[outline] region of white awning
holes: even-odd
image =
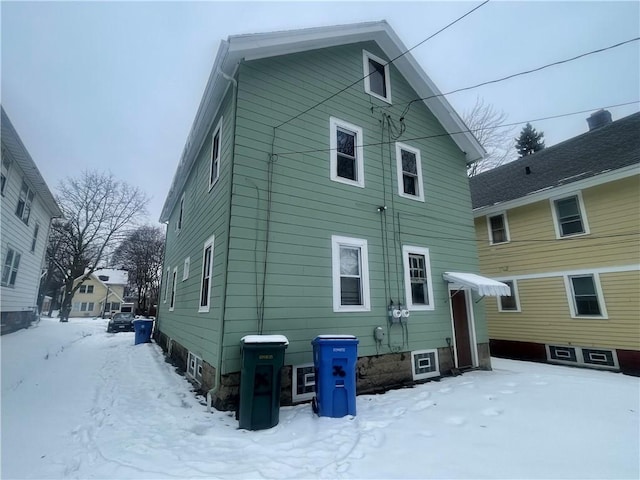
[[[453,272],[446,272],[442,274],[445,281],[470,288],[477,291],[482,296],[511,296],[510,286],[492,279],[471,273]]]

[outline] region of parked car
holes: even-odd
[[[123,331],[134,331],[133,321],[135,318],[132,313],[115,313],[109,321],[107,328],[107,332],[111,333]]]

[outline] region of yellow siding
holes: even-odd
[[[600,273],[600,280],[609,319],[571,318],[567,296],[563,277],[554,277],[530,279],[522,279],[517,281],[521,308],[521,312],[498,312],[496,299],[486,299],[487,314],[489,335],[491,339],[584,346],[640,350],[640,271],[617,273]]]
[[[84,285],[94,285],[94,290],[92,294],[82,293],[79,290],[75,292],[72,302],[74,304],[83,302],[90,303],[94,303],[94,310],[82,312],[74,310],[72,312],[72,316],[87,316],[100,315],[102,312],[102,306],[107,294],[107,290],[103,283],[93,279],[88,279],[81,283]],[[108,302],[116,302],[121,303],[123,302],[124,286],[120,285],[111,285],[109,288],[109,297]],[[81,282],[77,281],[74,284],[74,286]]]
[[[546,200],[506,211],[511,243],[489,246],[486,216],[476,218],[475,223],[477,233],[481,271],[488,276],[505,276],[567,270],[636,264],[640,262],[640,200],[639,175],[584,190],[582,193],[590,234],[556,240],[550,201]]]

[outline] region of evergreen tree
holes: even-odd
[[[532,127],[530,123],[527,123],[516,140],[516,149],[520,157],[530,155],[545,148],[545,144],[543,139],[544,133],[542,132],[538,133],[535,128]]]

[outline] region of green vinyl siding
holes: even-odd
[[[263,333],[285,334],[291,340],[285,356],[287,365],[311,361],[311,339],[322,333],[351,334],[360,337],[359,356],[377,354],[372,329],[381,325],[388,334],[380,353],[447,346],[444,339],[452,335],[447,285],[441,278],[445,270],[478,272],[476,248],[464,156],[423,103],[416,102],[405,117],[406,132],[397,140],[421,151],[425,196],[425,203],[399,197],[397,190],[395,144],[379,145],[389,141],[387,130],[381,132],[381,112],[390,114],[397,126],[406,103],[418,96],[391,65],[392,106],[365,94],[361,80],[338,96],[274,130],[276,126],[363,77],[362,49],[383,57],[376,45],[368,42],[242,63],[239,69],[234,177],[229,244],[223,373],[239,370],[239,338],[258,331],[258,314],[262,288],[267,223],[268,167],[272,141],[274,146],[269,243],[265,292]],[[369,312],[337,313],[333,312],[331,235],[365,239],[368,244],[371,308]],[[404,301],[402,245],[425,247],[430,251],[436,310],[412,312],[407,327],[408,339],[400,326],[387,327],[387,305],[391,297],[396,304]],[[363,128],[365,189],[331,181],[329,162],[330,116]],[[474,304],[477,341],[487,342],[482,306]],[[377,209],[386,205],[386,227]],[[384,257],[383,238],[389,245],[389,258]]]
[[[175,311],[168,311],[169,302],[164,302],[164,283],[162,287],[159,308],[159,324],[162,332],[212,365],[217,365],[219,356],[219,345],[223,294],[226,274],[227,242],[229,203],[229,191],[231,178],[232,126],[232,100],[233,90],[229,89],[221,106],[212,122],[196,160],[189,174],[183,191],[185,196],[182,229],[177,233],[175,227],[180,207],[180,201],[175,206],[167,226],[167,238],[164,265],[163,283],[167,281],[166,270],[178,266]],[[199,312],[204,243],[215,235],[210,307],[209,312]],[[221,146],[221,161],[219,177],[213,188],[209,191],[209,178],[212,143],[212,136],[221,116],[223,116]],[[182,281],[184,260],[190,256],[189,278]]]

